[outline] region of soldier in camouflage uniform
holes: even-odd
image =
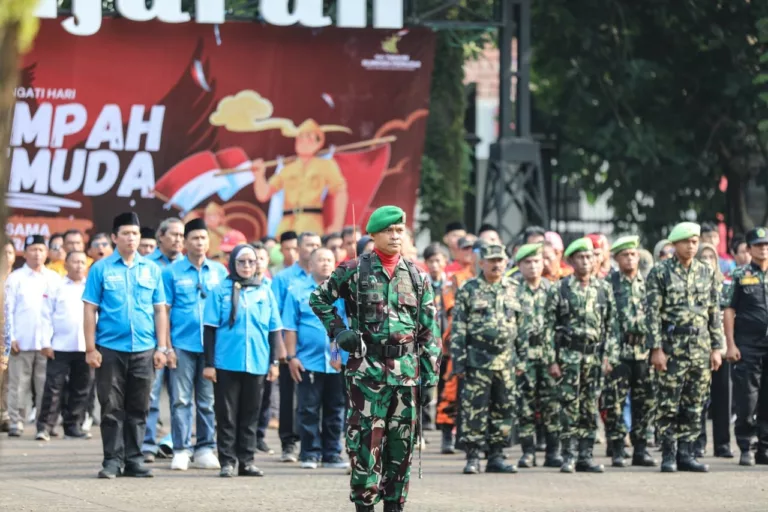
[[[655,466],[656,462],[647,451],[646,433],[651,424],[654,411],[654,393],[653,378],[648,361],[649,355],[646,340],[647,328],[645,310],[645,280],[639,272],[639,238],[635,236],[620,237],[612,246],[611,251],[620,268],[609,277],[617,308],[619,356],[620,362],[613,370],[603,393],[604,406],[606,410],[605,421],[607,436],[612,448],[612,464],[615,468],[628,466],[624,457],[624,442],[628,431],[623,416],[623,409],[627,396],[631,397],[632,428],[630,437],[634,448],[632,466]]]
[[[543,243],[523,245],[517,252],[516,258],[521,274],[522,281],[518,286],[517,296],[522,309],[522,319],[518,328],[520,343],[527,348],[527,359],[525,372],[517,378],[520,397],[518,421],[520,438],[523,454],[518,463],[520,468],[528,468],[536,466],[536,448],[534,437],[536,426],[536,410],[540,411],[541,419],[546,435],[546,455],[544,466],[560,468],[563,459],[559,456],[560,410],[554,378],[548,373],[549,361],[554,360],[551,346],[544,337],[544,311],[549,288],[552,286],[549,280],[542,278],[543,268]]]
[[[723,344],[723,333],[719,310],[719,299],[713,270],[706,264],[695,259],[699,243],[700,228],[698,224],[685,222],[677,225],[667,239],[675,245],[675,256],[660,263],[652,269],[647,281],[647,317],[649,332],[648,344],[651,351],[651,362],[659,374],[658,389],[657,423],[662,443],[663,458],[661,472],[674,472],[678,470],[705,472],[710,468],[695,459],[693,444],[700,432],[700,418],[704,402],[709,391],[711,372],[721,366],[720,348]]]
[[[516,473],[518,468],[504,461],[503,450],[511,433],[516,400],[514,371],[520,376],[525,368],[525,347],[518,341],[517,328],[521,312],[515,293],[516,287],[504,274],[507,262],[504,246],[489,243],[481,249],[481,276],[467,281],[456,296],[452,332],[450,337],[454,374],[465,379],[461,395],[462,440],[467,459],[464,474],[477,474],[480,470],[479,451],[487,439],[488,446],[488,461],[485,472]]]
[[[441,351],[440,333],[429,277],[400,255],[402,240],[406,236],[405,215],[400,208],[389,206],[377,209],[370,218],[366,230],[373,235],[375,251],[340,264],[328,280],[314,291],[310,299],[310,306],[340,347],[350,352],[345,374],[348,403],[346,443],[352,469],[350,498],[358,512],[372,512],[376,503],[383,499],[385,512],[402,512],[408,491],[415,427],[419,409],[437,384]],[[343,299],[351,319],[351,331],[346,329],[333,304],[339,298]]]
[[[609,283],[593,275],[594,256],[592,242],[587,238],[581,238],[570,244],[565,253],[575,273],[550,287],[545,310],[545,331],[557,359],[551,362],[550,372],[556,378],[562,378],[558,385],[561,410],[562,426],[561,436],[563,461],[560,472],[569,473],[574,471],[600,473],[604,471],[603,466],[593,462],[593,450],[597,427],[598,399],[602,386],[604,374],[610,374],[613,365],[617,363],[616,339],[615,304]],[[574,467],[573,443],[578,439],[578,459]]]

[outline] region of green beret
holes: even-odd
[[[365,230],[370,234],[381,232],[394,224],[404,223],[406,218],[405,212],[399,207],[389,205],[387,206],[383,206],[375,210],[370,217]]]
[[[683,222],[676,225],[672,230],[670,234],[667,238],[671,244],[681,241],[686,240],[695,236],[700,236],[701,228],[699,224],[691,222]]]
[[[626,236],[618,238],[611,247],[611,253],[615,255],[625,250],[630,249],[635,249],[639,247],[639,236]]]
[[[492,259],[501,259],[507,257],[504,246],[496,244],[488,244],[483,246],[480,250],[480,255],[483,260]]]
[[[578,252],[585,252],[583,251],[592,252],[594,249],[591,239],[585,237],[584,238],[580,238],[572,242],[567,248],[564,254],[566,258]]]
[[[515,257],[515,261],[519,263],[524,259],[537,254],[542,249],[543,245],[542,243],[535,243],[531,244],[526,244],[520,247],[517,252]]]

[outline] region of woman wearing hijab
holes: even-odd
[[[724,360],[720,368],[712,373],[709,401],[705,403],[701,419],[702,430],[695,443],[696,457],[704,456],[707,440],[706,427],[706,420],[708,409],[712,412],[714,457],[730,458],[734,457],[731,447],[730,429],[731,399],[730,364]],[[713,245],[706,243],[701,243],[696,258],[708,265],[713,269],[718,287],[718,300],[721,294],[724,278],[719,265],[719,257],[716,249]],[[723,355],[726,349],[722,349]]]
[[[663,261],[670,258],[674,256],[674,245],[667,240],[662,238],[654,247],[653,258],[658,262]]]
[[[284,352],[281,335],[282,326],[276,300],[269,286],[257,274],[257,251],[266,251],[263,247],[256,248],[245,243],[234,247],[229,260],[229,277],[213,290],[206,300],[204,320],[204,349],[206,362],[203,377],[214,382],[215,412],[217,427],[217,444],[222,477],[234,477],[235,463],[239,461],[238,476],[263,476],[263,472],[253,463],[257,445],[257,430],[265,380],[274,381],[278,375],[278,363]]]

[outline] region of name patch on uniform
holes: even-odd
[[[739,282],[740,285],[752,285],[759,284],[760,282],[759,278],[755,276],[747,276],[742,278],[741,278]]]
[[[112,274],[113,275],[108,274],[104,276],[104,280],[107,282],[124,283],[124,278],[122,275]]]
[[[195,281],[189,278],[182,278],[177,281],[177,285],[181,287],[188,286],[195,286]]]

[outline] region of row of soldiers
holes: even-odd
[[[588,238],[579,238],[568,246],[564,254],[574,273],[554,283],[542,278],[542,243],[524,244],[514,255],[518,268],[511,276],[506,271],[508,261],[504,246],[489,243],[480,247],[480,276],[465,283],[456,294],[449,337],[451,373],[461,380],[461,442],[467,455],[465,474],[480,472],[480,450],[487,450],[486,472],[515,473],[518,467],[506,462],[502,449],[510,440],[515,415],[518,419],[518,436],[524,452],[517,465],[528,468],[536,465],[535,425],[538,414],[546,432],[546,467],[559,467],[562,472],[604,472],[604,468],[592,459],[597,430],[600,398],[613,467],[658,465],[648,451],[648,434],[655,431],[662,445],[662,472],[688,471],[705,472],[710,468],[697,460],[693,445],[701,430],[700,418],[709,390],[711,373],[721,367],[725,339],[720,308],[720,286],[711,267],[695,258],[699,247],[700,225],[686,222],[675,226],[668,238],[675,250],[675,256],[657,264],[645,279],[638,269],[638,237],[620,237],[610,249],[618,268],[603,278],[596,272],[593,242]],[[756,456],[752,452],[749,439],[754,432],[757,390],[743,414],[741,438],[737,420],[737,436],[742,453],[741,465],[768,464],[768,439],[761,439]],[[623,419],[623,406],[631,396],[631,440],[634,450],[631,457],[623,450],[628,428]],[[747,235],[748,246],[768,245],[764,230],[754,230]],[[733,316],[728,324],[728,308],[726,314],[730,349],[733,344]],[[734,287],[725,291],[729,307]],[[729,350],[729,359],[736,360],[735,350]]]

